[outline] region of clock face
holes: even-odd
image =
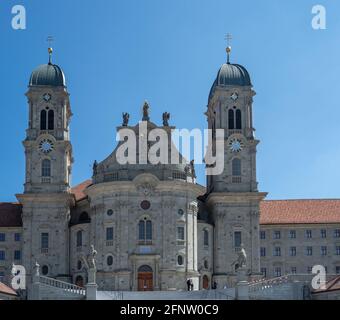
[[[231,99],[234,101],[236,101],[238,98],[238,96],[237,92],[235,92],[231,95]]]
[[[45,93],[43,96],[43,99],[47,102],[51,100],[51,95],[49,93]]]
[[[240,152],[242,150],[243,146],[243,144],[241,140],[237,139],[232,139],[229,144],[230,150],[233,152]]]
[[[41,151],[46,154],[52,151],[54,146],[53,142],[49,139],[44,139],[39,143],[39,147],[40,151]]]

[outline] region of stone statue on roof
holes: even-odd
[[[122,113],[123,119],[122,127],[123,126],[125,126],[125,128],[128,124],[130,115],[128,114],[130,113]]]
[[[149,103],[148,105],[147,101],[145,101],[143,107],[143,116],[142,120],[144,121],[148,121],[150,120],[149,113]]]
[[[163,126],[169,126],[169,122],[168,122],[170,118],[170,113],[166,112],[164,112],[162,116],[163,120]]]

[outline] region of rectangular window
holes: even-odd
[[[290,256],[296,256],[296,247],[290,247]]]
[[[280,239],[281,237],[281,232],[279,231],[274,231],[274,233],[273,238],[276,239]]]
[[[151,220],[147,220],[146,223],[146,239],[147,241],[151,241],[152,239],[152,224]]]
[[[0,233],[0,242],[5,242],[6,240],[6,234],[4,233]]]
[[[336,266],[336,274],[340,274],[340,266]]]
[[[308,256],[312,256],[313,254],[313,248],[309,246],[309,247],[306,248],[306,255]]]
[[[260,231],[260,238],[261,240],[265,240],[266,238],[266,232],[264,231]]]
[[[261,257],[265,257],[266,255],[266,248],[265,247],[261,247],[260,249],[260,253]]]
[[[183,240],[184,242],[185,238],[185,234],[184,227],[177,227],[177,239],[179,240]]]
[[[275,267],[274,272],[274,276],[277,277],[281,277],[282,273],[281,272],[281,267]]]
[[[4,250],[0,250],[0,261],[6,260],[5,259],[5,251]]]
[[[321,254],[322,256],[326,256],[327,254],[327,246],[322,246],[321,249]]]
[[[334,232],[334,237],[336,238],[340,238],[340,229],[335,229]]]
[[[295,239],[296,237],[296,231],[294,230],[290,230],[290,237],[291,239]]]
[[[41,249],[48,249],[49,247],[49,234],[47,233],[41,233]]]
[[[306,230],[305,233],[306,238],[310,239],[311,237],[312,239],[312,230]]]
[[[336,255],[340,255],[340,246],[336,246]]]
[[[21,240],[21,234],[19,233],[15,233],[14,236],[14,241],[16,242],[20,242]]]
[[[234,247],[236,248],[240,248],[242,243],[242,235],[240,231],[236,231],[235,233],[234,231]]]
[[[266,268],[261,268],[261,273],[265,278],[267,274]]]
[[[14,260],[21,260],[21,251],[19,250],[15,250],[14,253]]]
[[[321,232],[321,238],[326,238],[327,236],[327,234],[326,229],[322,229]]]
[[[307,268],[307,273],[310,274],[312,273],[312,268],[313,267],[309,266]]]
[[[107,227],[106,230],[106,240],[108,241],[112,241],[113,239],[113,227]]]
[[[5,274],[5,272],[1,271],[0,272],[0,282],[4,282]]]
[[[209,232],[206,230],[204,230],[203,234],[204,232],[204,246],[209,246]]]
[[[295,267],[291,267],[291,274],[296,274],[297,272],[297,268]]]
[[[274,250],[274,256],[281,256],[281,248],[279,247],[275,247]]]

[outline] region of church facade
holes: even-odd
[[[140,124],[145,126],[147,134],[154,129],[161,129],[168,134],[169,144],[168,157],[178,152],[179,164],[128,163],[120,164],[116,157],[119,144],[105,160],[93,163],[93,177],[76,187],[71,187],[73,156],[70,134],[71,105],[63,71],[50,60],[49,64],[42,65],[32,72],[26,94],[28,101],[28,124],[24,145],[26,161],[24,192],[16,195],[19,203],[0,203],[0,280],[7,281],[12,262],[25,266],[29,287],[35,264],[39,263],[42,275],[84,286],[88,280],[84,260],[92,244],[97,252],[97,289],[110,291],[185,290],[187,280],[191,279],[195,289],[230,286],[235,283],[238,253],[243,247],[247,255],[247,270],[250,278],[281,276],[286,273],[303,273],[322,258],[314,254],[314,260],[308,260],[300,237],[305,233],[311,238],[309,247],[319,247],[313,252],[321,252],[332,273],[340,273],[340,200],[304,204],[303,208],[289,201],[290,209],[282,206],[283,202],[263,201],[267,193],[259,192],[256,176],[256,150],[259,140],[255,139],[252,113],[254,92],[249,74],[243,66],[227,62],[221,66],[209,94],[206,116],[209,130],[223,129],[224,167],[222,174],[207,176],[207,187],[197,184],[193,163],[183,158],[171,142],[171,130],[166,115],[160,127],[151,121],[146,103],[141,123],[129,126],[127,113],[117,130],[130,129],[140,138]],[[287,239],[298,228],[298,237]],[[314,208],[319,205],[324,215]],[[296,221],[296,213],[303,212]],[[136,154],[142,153],[137,145]],[[316,239],[323,238],[323,245]],[[153,145],[146,144],[149,151]]]

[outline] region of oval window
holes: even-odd
[[[183,258],[180,254],[177,259],[178,265],[183,265]]]
[[[107,212],[108,217],[109,216],[112,216],[113,214],[113,210],[111,209],[110,208]]]

